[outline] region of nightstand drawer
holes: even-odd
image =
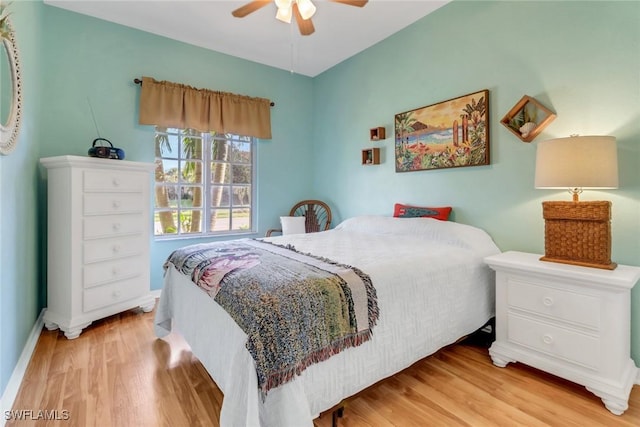
[[[119,170],[85,170],[83,176],[83,190],[86,192],[107,192],[111,191],[134,192],[142,192],[147,184],[149,179],[149,175],[145,173],[128,172]]]
[[[536,284],[528,281],[509,278],[507,288],[507,302],[509,306],[515,308],[550,317],[556,319],[572,323],[599,331],[600,325],[600,301],[597,297],[553,288]]]
[[[599,338],[566,329],[549,324],[534,321],[517,315],[508,314],[507,337],[508,341],[564,360],[574,364],[578,364],[595,370],[599,368],[600,362],[599,358],[601,346]]]
[[[142,295],[148,292],[149,284],[143,282],[138,278],[135,278],[88,289],[83,292],[83,311],[87,312],[102,308],[114,304],[127,301]]]
[[[117,281],[136,277],[141,275],[144,267],[141,256],[137,256],[114,261],[95,263],[84,266],[83,271],[83,288],[89,288]]]
[[[146,218],[138,214],[127,214],[125,215],[110,215],[87,217],[83,219],[83,238],[88,239],[101,238],[132,234],[142,234],[146,226],[145,220]]]
[[[83,210],[84,215],[108,214],[129,213],[142,213],[146,203],[143,197],[142,193],[88,193],[83,196],[84,205]]]

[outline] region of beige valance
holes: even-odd
[[[229,93],[195,88],[186,85],[164,81],[157,81],[150,77],[143,77],[140,99],[139,124],[178,128],[190,128],[205,132],[214,131],[221,133],[231,133],[265,139],[271,139],[270,103],[268,99],[251,97]]]

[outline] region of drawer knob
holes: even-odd
[[[119,231],[121,227],[121,224],[119,223],[114,223],[113,226],[113,230],[115,231]]]
[[[113,178],[112,182],[115,187],[116,185],[116,187],[120,185],[120,181],[119,178],[115,177],[116,178]]]
[[[544,297],[543,300],[543,304],[548,307],[550,307],[554,304],[554,300],[550,297]]]
[[[121,294],[122,293],[118,290],[117,290],[112,293],[113,298],[120,298]]]
[[[119,208],[120,206],[121,205],[119,200],[114,200],[112,204],[113,207],[115,208]]]
[[[543,337],[543,342],[548,345],[553,343],[553,337],[551,335],[547,334],[546,333]]]
[[[112,270],[112,275],[115,276],[118,274],[118,269],[114,267]]]
[[[114,253],[118,253],[120,250],[120,246],[116,244],[117,245],[114,245],[112,249]]]

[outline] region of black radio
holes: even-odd
[[[113,159],[123,160],[125,157],[125,153],[123,149],[113,147],[113,144],[108,140],[104,138],[97,138],[93,140],[92,147],[88,151],[88,155],[92,157],[104,158]],[[100,145],[96,147],[96,142],[103,141],[109,144],[109,146]]]

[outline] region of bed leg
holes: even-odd
[[[332,412],[332,427],[337,427],[338,425],[338,418],[342,418],[344,413],[344,406],[340,406]]]

